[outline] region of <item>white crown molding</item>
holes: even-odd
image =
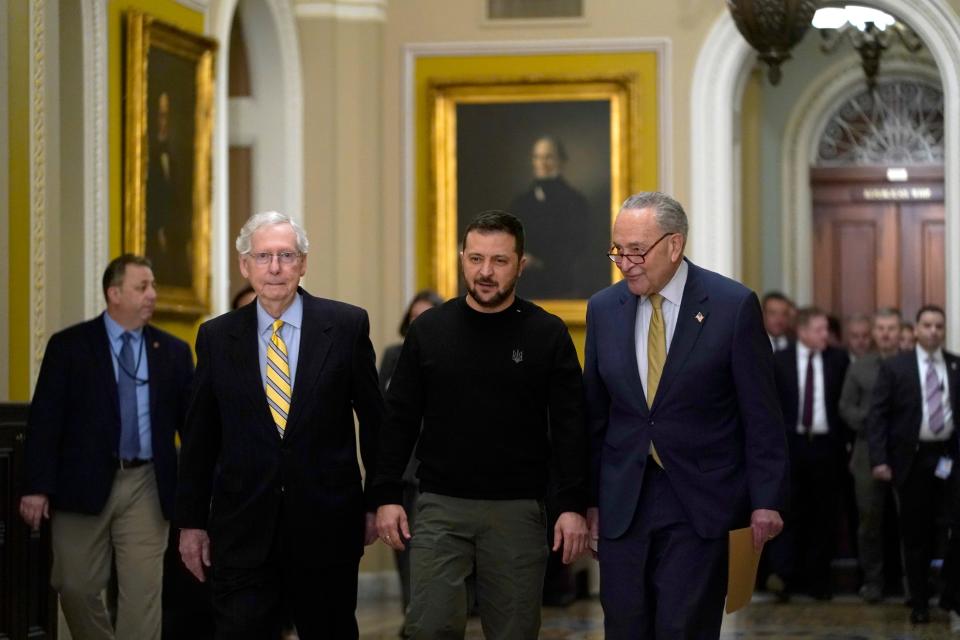
[[[296,5],[294,10],[297,17],[307,19],[330,19],[346,21],[363,21],[384,22],[386,18],[386,0],[335,0],[326,2],[301,2]]]
[[[31,396],[37,379],[46,343],[46,216],[47,212],[46,191],[46,99],[46,0],[31,0],[29,7],[29,46],[31,54],[29,61],[30,87],[29,91],[30,163],[30,239],[29,294],[30,316],[29,337],[30,363],[29,371]]]
[[[405,248],[402,279],[404,299],[412,298],[415,290],[415,224],[416,198],[415,167],[415,84],[416,61],[420,58],[483,55],[538,55],[549,54],[653,52],[657,54],[658,136],[658,189],[669,193],[673,186],[672,87],[670,79],[672,68],[672,48],[670,38],[639,38],[575,39],[524,41],[499,41],[410,43],[403,46],[403,65],[401,95],[402,121],[401,138],[402,194],[403,212],[402,241]]]
[[[691,198],[693,212],[710,212],[692,226],[692,244],[708,252],[715,247],[706,264],[720,270],[732,268],[734,258],[726,241],[732,236],[733,220],[739,200],[739,186],[733,184],[731,164],[737,161],[731,118],[735,86],[752,57],[752,51],[736,31],[728,12],[724,11],[718,19],[700,53],[695,69],[691,99],[692,119],[691,145],[692,169]],[[910,24],[932,54],[938,68],[944,93],[945,152],[944,181],[947,342],[950,349],[960,349],[960,169],[960,22],[960,18],[945,0],[914,0],[907,4],[900,0],[872,0],[871,5],[875,8],[891,12]]]
[[[89,318],[99,313],[103,307],[102,291],[99,285],[100,276],[109,259],[109,210],[107,186],[108,179],[107,90],[107,39],[106,0],[83,0],[81,7],[84,34],[82,39],[84,84],[83,106],[84,200],[84,315]]]

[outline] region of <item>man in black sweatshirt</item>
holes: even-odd
[[[421,315],[410,327],[387,395],[388,417],[381,438],[379,473],[374,482],[378,533],[387,545],[398,551],[411,544],[411,600],[404,631],[412,638],[463,637],[466,621],[465,578],[475,570],[481,620],[486,638],[537,638],[543,580],[548,555],[544,504],[548,475],[552,473],[561,513],[553,532],[553,546],[568,564],[586,550],[587,532],[585,519],[587,454],[580,362],[563,321],[514,294],[524,263],[524,236],[521,221],[506,212],[481,213],[465,230],[461,260],[467,294]],[[402,474],[416,443],[421,493],[412,536],[402,504]]]

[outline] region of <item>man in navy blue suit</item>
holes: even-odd
[[[739,283],[699,267],[683,258],[688,223],[682,205],[663,193],[647,192],[628,197],[616,219],[609,256],[624,274],[624,280],[592,296],[588,306],[584,379],[591,444],[592,502],[588,517],[592,536],[598,543],[606,638],[718,638],[726,592],[729,530],[750,525],[757,550],[781,531],[787,488],[788,466],[783,421],[774,382],[772,353],[756,295]]]
[[[116,638],[160,639],[162,567],[169,520],[172,516],[177,472],[175,433],[183,426],[194,365],[188,344],[148,324],[157,298],[150,261],[127,253],[114,259],[105,270],[102,283],[108,309],[102,315],[52,335],[47,346],[28,418],[25,491],[20,504],[21,517],[36,530],[44,517],[52,520],[53,569],[50,582],[57,592],[73,638],[104,640]],[[101,596],[115,562],[120,593],[115,625]]]

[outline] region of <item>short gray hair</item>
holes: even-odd
[[[289,224],[295,232],[297,240],[297,251],[302,254],[308,254],[309,244],[305,230],[290,217],[285,214],[274,211],[255,213],[245,223],[235,241],[235,247],[240,254],[248,254],[251,250],[251,237],[258,230],[266,226],[282,224]]]
[[[628,197],[621,206],[620,211],[629,210],[637,210],[651,208],[655,209],[655,217],[657,224],[664,233],[679,233],[686,239],[688,231],[688,223],[686,214],[681,204],[670,196],[661,192],[652,191],[648,192],[639,192]]]

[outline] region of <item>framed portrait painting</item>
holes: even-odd
[[[569,76],[561,73],[511,76],[508,72],[485,78],[435,78],[426,83],[430,128],[430,232],[433,284],[444,297],[464,293],[459,270],[460,242],[467,224],[482,210],[500,209],[516,214],[524,224],[526,265],[518,286],[518,295],[535,301],[573,326],[584,323],[586,298],[616,281],[620,274],[607,258],[612,222],[621,202],[642,182],[636,178],[644,128],[639,126],[644,78],[629,72]],[[656,139],[645,141],[656,156]]]
[[[209,312],[210,216],[211,188],[210,182],[214,57],[217,45],[214,41],[156,20],[140,12],[129,12],[127,18],[124,153],[124,251],[146,255],[152,262],[158,292],[157,311],[194,316]]]

